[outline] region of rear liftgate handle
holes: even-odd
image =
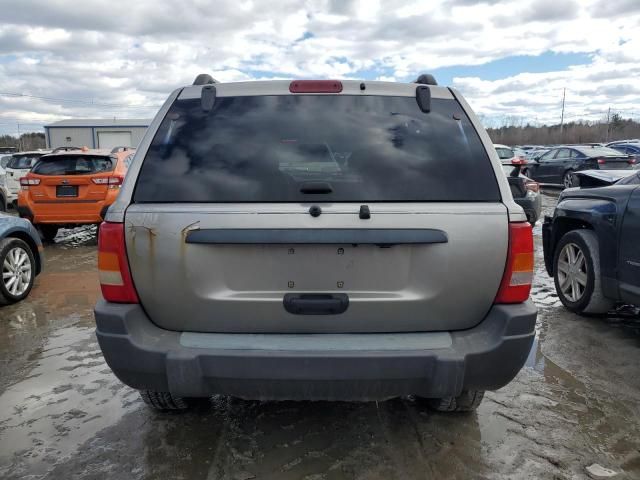
[[[290,313],[298,315],[331,315],[340,314],[346,311],[349,305],[349,299],[348,295],[343,293],[335,294],[295,294],[289,293],[284,295],[283,302],[285,310]]]

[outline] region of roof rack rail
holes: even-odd
[[[211,75],[204,73],[197,75],[193,83],[193,85],[205,85],[210,84],[219,83],[218,81],[214,79]]]
[[[438,85],[438,84],[435,78],[432,74],[420,74],[416,80],[413,82],[418,84],[433,85]]]
[[[113,154],[117,153],[131,150],[135,150],[135,148],[134,147],[124,146],[117,146],[113,148],[110,153]]]
[[[81,150],[82,148],[83,147],[71,146],[63,146],[53,149],[51,153],[55,153],[61,151],[66,151]]]

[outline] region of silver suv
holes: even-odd
[[[491,140],[461,95],[456,90],[436,85],[431,76],[423,76],[415,83],[298,80],[220,83],[203,74],[191,85],[174,91],[154,119],[138,149],[117,200],[110,209],[99,233],[99,267],[103,298],[96,306],[97,337],[108,364],[122,382],[140,391],[145,402],[158,409],[188,408],[192,399],[224,394],[249,399],[379,400],[408,394],[422,398],[436,409],[448,411],[473,410],[480,402],[485,389],[497,389],[511,381],[525,362],[533,341],[536,310],[528,299],[533,270],[532,231],[521,208],[515,204]]]

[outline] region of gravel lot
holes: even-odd
[[[28,299],[20,304],[0,309],[0,478],[129,479],[133,478],[238,479],[407,479],[411,478],[562,479],[587,478],[586,467],[596,463],[618,472],[615,478],[631,479],[640,477],[640,320],[622,316],[583,319],[562,309],[542,264],[541,223],[534,230],[537,248],[537,273],[532,295],[540,309],[537,338],[526,366],[512,383],[500,391],[488,393],[477,413],[466,415],[435,414],[410,397],[377,403],[250,402],[224,397],[213,398],[211,407],[185,414],[157,414],[144,407],[136,392],[118,382],[105,364],[95,338],[92,308],[98,295],[94,227],[61,232],[55,244],[46,248],[47,266]],[[544,209],[550,213],[558,193],[550,190],[544,197]]]

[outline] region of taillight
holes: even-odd
[[[98,237],[98,266],[100,283],[103,297],[109,302],[124,303],[140,303],[134,287],[128,264],[126,252],[124,229],[124,223],[114,223],[104,222],[100,225]]]
[[[23,177],[21,178],[20,179],[20,185],[23,186],[32,186],[39,185],[40,183],[40,179],[36,178]]]
[[[525,186],[526,190],[538,193],[540,189],[539,184],[538,182],[532,181],[526,181]]]
[[[606,164],[606,160],[603,158],[598,158],[597,161],[598,164],[601,165]]]
[[[525,158],[520,157],[516,157],[511,160],[512,165],[525,165],[527,162]]]
[[[637,161],[637,157],[632,157],[630,158],[629,158],[627,162],[628,162],[628,164],[632,165],[636,163]]]
[[[532,228],[529,223],[509,223],[509,248],[507,261],[500,288],[496,297],[494,303],[499,304],[505,304],[522,303],[528,299],[532,284],[534,260]]]
[[[121,187],[123,181],[123,177],[119,176],[112,176],[110,177],[104,177],[92,178],[93,183],[100,185],[108,185],[108,188],[112,189],[116,189]]]
[[[340,93],[343,88],[342,82],[337,80],[295,80],[290,83],[289,90],[292,93]]]

